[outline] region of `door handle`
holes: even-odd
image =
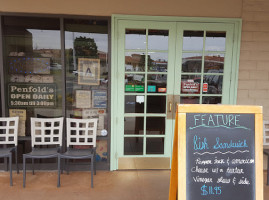
[[[167,119],[172,119],[173,115],[172,117],[173,113],[173,95],[167,95],[167,100],[166,103],[167,103],[166,107],[167,105],[166,109]]]
[[[169,102],[169,112],[172,112],[172,102]]]

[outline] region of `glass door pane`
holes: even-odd
[[[195,104],[218,104],[227,102],[228,98],[227,93],[223,92],[229,88],[229,81],[224,81],[229,79],[229,73],[231,70],[231,56],[232,50],[230,41],[232,37],[231,32],[231,26],[229,25],[204,24],[178,23],[178,36],[179,45],[178,49],[180,60],[180,66],[176,67],[176,84],[177,89],[175,90],[176,94],[180,95],[180,103]],[[181,43],[182,45],[183,49],[180,49]]]
[[[119,146],[119,157],[153,157],[159,157],[170,156],[170,146],[169,142],[171,137],[172,122],[167,120],[166,114],[167,110],[167,95],[173,91],[173,82],[174,76],[172,64],[174,63],[169,61],[169,57],[174,44],[171,40],[171,30],[173,26],[173,35],[175,35],[175,23],[153,23],[132,21],[127,23],[124,21],[119,24],[119,54],[118,75],[119,79],[118,86],[119,93],[118,102],[119,123],[118,127],[121,135],[118,142]]]
[[[168,57],[168,40],[169,30],[145,29],[127,29],[125,31],[125,82],[124,90],[125,102],[125,112],[124,123],[124,155],[135,155],[164,154],[165,119],[166,107],[167,79]],[[160,122],[160,127],[154,124]],[[159,115],[163,115],[161,119]]]

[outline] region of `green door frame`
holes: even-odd
[[[148,16],[121,15],[112,15],[111,46],[111,56],[112,54],[111,65],[111,151],[110,166],[110,170],[118,170],[118,160],[119,154],[118,149],[118,145],[123,145],[119,141],[120,134],[117,131],[117,127],[119,124],[118,109],[119,96],[120,98],[118,87],[117,89],[119,79],[118,64],[119,66],[118,41],[124,39],[119,37],[119,23],[122,19],[127,22],[130,21],[152,21],[152,23],[165,22],[180,22],[184,24],[191,27],[198,26],[202,27],[202,23],[207,23],[211,24],[211,28],[215,23],[215,27],[228,26],[234,30],[232,31],[233,37],[233,41],[228,41],[232,43],[232,51],[229,56],[229,61],[231,64],[231,69],[228,73],[230,74],[230,88],[223,88],[230,93],[226,96],[229,98],[225,99],[225,104],[236,104],[237,92],[238,75],[239,63],[240,43],[241,37],[241,29],[242,19],[211,18],[199,18],[177,17]],[[175,51],[180,52],[180,45],[177,44]],[[175,61],[180,64],[180,61]]]

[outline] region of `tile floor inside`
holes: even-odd
[[[22,189],[22,173],[19,174],[13,173],[13,187],[9,186],[9,172],[0,172],[0,199],[13,200],[52,200],[56,199],[73,200],[82,200],[86,199],[99,200],[168,200],[169,188],[170,170],[133,170],[131,171],[116,171],[112,172],[106,171],[97,171],[97,175],[94,178],[94,188],[90,188],[90,172],[72,172],[68,175],[65,174],[61,176],[61,188],[56,188],[57,176],[56,171],[48,172],[44,172],[36,171],[36,174],[27,173],[26,188]],[[266,174],[264,171],[264,200],[269,200],[269,186],[265,186],[266,180]]]

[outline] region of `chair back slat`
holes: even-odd
[[[96,147],[97,124],[97,120],[99,119],[77,119],[67,118],[66,123],[67,121],[67,147],[69,147],[71,145],[89,145],[95,147]]]
[[[269,145],[269,121],[263,121],[263,145]]]
[[[31,134],[32,148],[36,145],[57,145],[62,146],[62,142],[63,124],[63,117],[59,117],[61,118],[31,118]]]
[[[19,117],[0,117],[0,144],[13,144],[16,146],[17,146],[18,140],[18,131]]]

